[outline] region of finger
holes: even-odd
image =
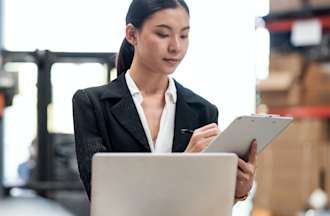
[[[256,165],[257,157],[257,141],[254,139],[251,143],[251,145],[249,155],[248,162],[254,165],[254,166]]]
[[[206,147],[207,149],[208,144],[213,140],[213,137],[209,138],[198,138],[197,140],[197,137],[193,137],[194,139],[194,141],[190,143],[189,149],[190,149],[194,152],[202,152]]]
[[[249,164],[240,158],[238,160],[238,166],[241,171],[247,174],[253,175],[254,173],[254,172],[249,165]]]
[[[220,135],[220,131],[216,126],[215,128],[211,128],[204,131],[196,132],[195,135],[196,136],[199,138],[205,138],[214,137],[218,135],[219,133]]]
[[[215,138],[211,137],[210,138],[202,139],[204,140],[200,141],[198,145],[200,146],[198,147],[203,149],[201,150],[203,150],[208,147],[209,143]]]
[[[238,159],[238,167],[241,171],[246,172],[248,168],[247,169],[247,164],[243,159],[239,158]]]
[[[213,123],[212,123],[210,124],[209,124],[197,129],[197,130],[195,131],[200,132],[213,128],[217,128],[218,127],[217,124]]]
[[[238,169],[237,176],[237,181],[239,181],[244,182],[249,181],[249,176],[243,172],[239,170]]]

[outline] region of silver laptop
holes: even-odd
[[[184,154],[180,153],[172,154],[125,154],[99,153],[94,156],[92,166],[92,179],[91,212],[91,216],[207,216],[229,216],[231,215],[234,198],[238,158],[235,154],[216,153],[204,154]]]

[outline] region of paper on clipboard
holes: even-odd
[[[251,142],[254,138],[257,140],[257,152],[259,153],[289,126],[293,119],[292,117],[283,117],[271,115],[252,115],[250,116],[241,116],[237,118],[219,135],[215,138],[203,152],[207,153],[210,152],[222,152],[235,153],[241,157],[245,156],[249,151]]]

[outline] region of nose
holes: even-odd
[[[169,45],[168,50],[170,53],[175,53],[179,52],[181,48],[181,44],[180,37],[176,36],[173,36],[170,41]]]

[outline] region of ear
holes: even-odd
[[[131,45],[135,46],[137,42],[137,32],[136,28],[131,24],[128,24],[126,27],[126,39]]]

